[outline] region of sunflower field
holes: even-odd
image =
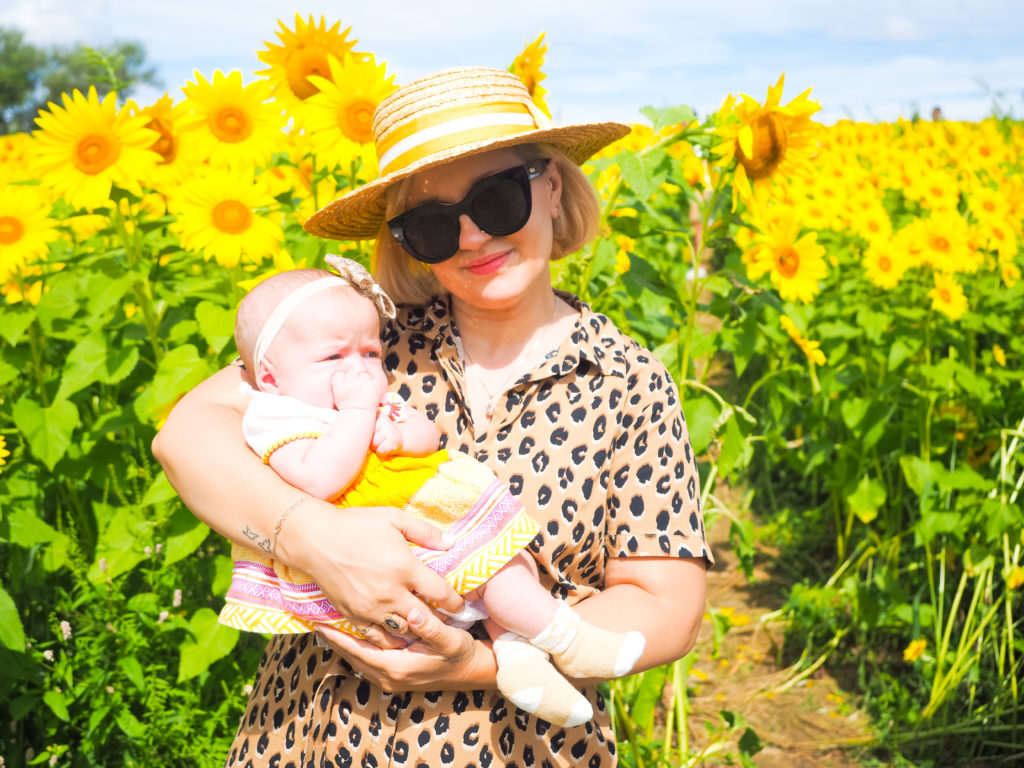
[[[784,103],[782,77],[763,98],[727,96],[718,112],[699,117],[688,107],[640,110],[644,122],[585,166],[603,198],[602,234],[592,245],[552,265],[552,277],[657,353],[678,382],[701,473],[706,518],[730,528],[732,546],[748,567],[760,542],[770,542],[793,586],[779,615],[786,623],[784,658],[802,676],[824,666],[848,669],[852,694],[873,719],[865,755],[932,765],[1003,759],[1024,753],[1024,721],[1019,692],[1024,676],[1024,279],[1024,124],[1003,115],[972,122],[818,123],[809,89]],[[0,766],[220,765],[246,701],[265,639],[220,627],[215,619],[232,570],[227,546],[184,508],[151,455],[150,442],[181,394],[233,359],[233,311],[248,288],[275,271],[320,264],[328,249],[369,263],[368,244],[324,242],[305,234],[301,224],[317,207],[377,175],[370,124],[374,108],[395,86],[393,75],[336,23],[296,15],[258,54],[265,70],[196,75],[177,92],[146,106],[76,91],[39,113],[35,132],[0,138]],[[624,766],[752,763],[760,740],[734,712],[715,723],[694,722],[687,702],[689,661],[685,660],[607,686]],[[546,112],[543,34],[510,64]],[[720,632],[729,626],[712,604],[708,615]]]

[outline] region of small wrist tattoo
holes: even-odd
[[[270,538],[268,537],[261,538],[259,533],[253,530],[247,525],[245,529],[242,532],[245,537],[254,543],[254,545],[263,551],[269,554],[272,553],[272,543]]]

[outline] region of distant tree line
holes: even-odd
[[[42,48],[27,42],[22,31],[14,28],[0,27],[0,135],[35,129],[34,119],[38,111],[51,101],[61,104],[60,93],[69,93],[76,88],[85,93],[90,85],[95,85],[101,97],[112,90],[117,90],[119,99],[129,96],[134,85],[141,83],[159,85],[155,69],[146,62],[146,53],[142,43],[131,41],[116,41],[108,48],[93,48],[80,43],[70,46],[54,46]]]

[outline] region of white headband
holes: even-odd
[[[298,306],[313,295],[328,288],[341,286],[345,287],[350,285],[349,281],[337,276],[328,276],[306,284],[284,298],[271,313],[258,334],[253,359],[254,368],[252,375],[257,377],[259,368],[265,354],[285,323]]]

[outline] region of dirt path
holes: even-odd
[[[736,557],[727,544],[729,519],[719,516],[708,533],[716,556],[716,566],[709,574],[708,605],[727,614],[733,624],[724,637],[717,657],[713,657],[713,624],[707,616],[699,638],[690,678],[692,714],[689,719],[692,743],[701,747],[709,741],[705,721],[720,722],[722,709],[740,713],[758,735],[765,748],[754,757],[755,765],[767,768],[842,768],[863,765],[863,749],[848,746],[869,736],[869,716],[851,706],[852,697],[823,669],[785,690],[779,690],[793,675],[775,663],[783,632],[783,625],[761,622],[761,617],[781,607],[784,601],[784,585],[766,571],[774,553],[766,549],[760,550],[755,563],[755,580],[751,584],[738,568]]]

